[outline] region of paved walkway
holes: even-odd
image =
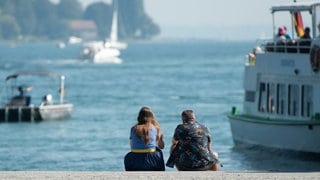
[[[86,179],[84,180],[100,179],[125,180],[140,179],[153,180],[157,179],[166,180],[187,180],[210,179],[219,179],[228,180],[237,179],[241,180],[248,179],[256,180],[261,179],[274,179],[272,180],[281,179],[290,179],[301,180],[299,179],[315,180],[320,179],[320,172],[300,173],[295,173],[253,172],[226,172],[222,171],[214,172],[209,172],[205,171],[201,172],[180,172],[176,171],[172,172],[122,172],[118,171],[112,172],[106,171],[97,171],[99,172],[91,171],[50,171],[0,171],[0,180],[13,179],[20,179],[37,180],[54,179],[65,180],[72,179],[77,180]]]

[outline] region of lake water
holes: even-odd
[[[166,161],[169,155],[169,148],[175,127],[181,122],[180,115],[183,109],[191,109],[195,111],[198,121],[206,125],[210,130],[214,141],[213,146],[215,150],[219,152],[224,171],[320,171],[320,162],[312,157],[289,156],[285,153],[264,151],[256,149],[240,148],[234,147],[227,114],[231,112],[232,106],[236,106],[240,111],[243,93],[242,88],[243,66],[245,62],[245,54],[252,50],[255,42],[211,41],[185,41],[130,43],[127,49],[122,51],[120,58],[124,61],[120,64],[96,64],[78,59],[81,47],[76,45],[69,45],[63,49],[59,49],[54,43],[16,44],[0,44],[0,77],[4,80],[7,75],[19,70],[47,70],[56,71],[66,75],[66,92],[68,100],[74,104],[74,111],[70,120],[35,123],[0,123],[0,170],[40,170],[93,171],[124,171],[123,157],[129,150],[129,134],[131,126],[135,124],[138,111],[143,106],[148,106],[152,108],[163,130],[166,146],[163,151]],[[176,169],[167,168],[168,172]],[[1,83],[1,89],[5,83]]]

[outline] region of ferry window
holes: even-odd
[[[286,100],[286,88],[285,84],[277,84],[277,88],[276,92],[277,90],[276,106],[276,110],[277,114],[283,114],[285,113],[286,103],[285,104]]]
[[[245,94],[245,101],[252,102],[256,101],[255,100],[255,92],[253,91],[246,91]]]
[[[289,85],[288,88],[288,115],[292,115],[294,116],[298,115],[299,111],[299,86],[297,85]]]
[[[288,36],[289,34],[292,39],[298,39],[304,34],[303,29],[303,28],[307,27],[311,28],[310,35],[312,36],[313,31],[314,31],[312,27],[312,18],[313,14],[312,14],[308,11],[300,11],[296,12],[288,13],[288,11],[276,11],[278,12],[274,13],[274,36],[276,36],[278,32],[278,28],[281,26],[286,26]],[[298,25],[299,24],[297,20],[301,18],[297,18],[301,16],[302,22],[301,21],[302,30],[297,30],[301,28],[296,28],[295,25],[297,23]],[[292,23],[295,22],[297,22],[296,23]]]
[[[275,111],[275,98],[276,92],[275,85],[272,83],[268,84],[267,85],[267,112],[270,112],[271,113]]]
[[[260,83],[259,90],[259,102],[258,111],[263,112],[265,111],[265,106],[267,101],[266,100],[266,84],[264,83]]]
[[[312,95],[313,91],[312,86],[307,85],[303,85],[301,88],[301,116],[308,117],[310,117],[312,113],[312,105],[313,107]]]

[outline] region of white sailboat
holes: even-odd
[[[128,46],[127,45],[126,43],[120,42],[118,40],[118,18],[117,1],[113,1],[113,13],[111,31],[109,40],[101,41],[96,41],[85,43],[84,46],[82,53],[82,58],[85,59],[91,59],[95,63],[122,63],[122,60],[117,57],[121,54],[119,49],[124,49]]]

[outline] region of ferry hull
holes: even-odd
[[[320,153],[320,143],[319,139],[320,135],[320,123],[298,123],[282,122],[284,123],[265,121],[260,121],[256,119],[250,119],[239,116],[234,116],[229,116],[229,119],[232,133],[235,144],[243,144],[247,145],[260,146],[284,150],[303,152],[312,153]]]

